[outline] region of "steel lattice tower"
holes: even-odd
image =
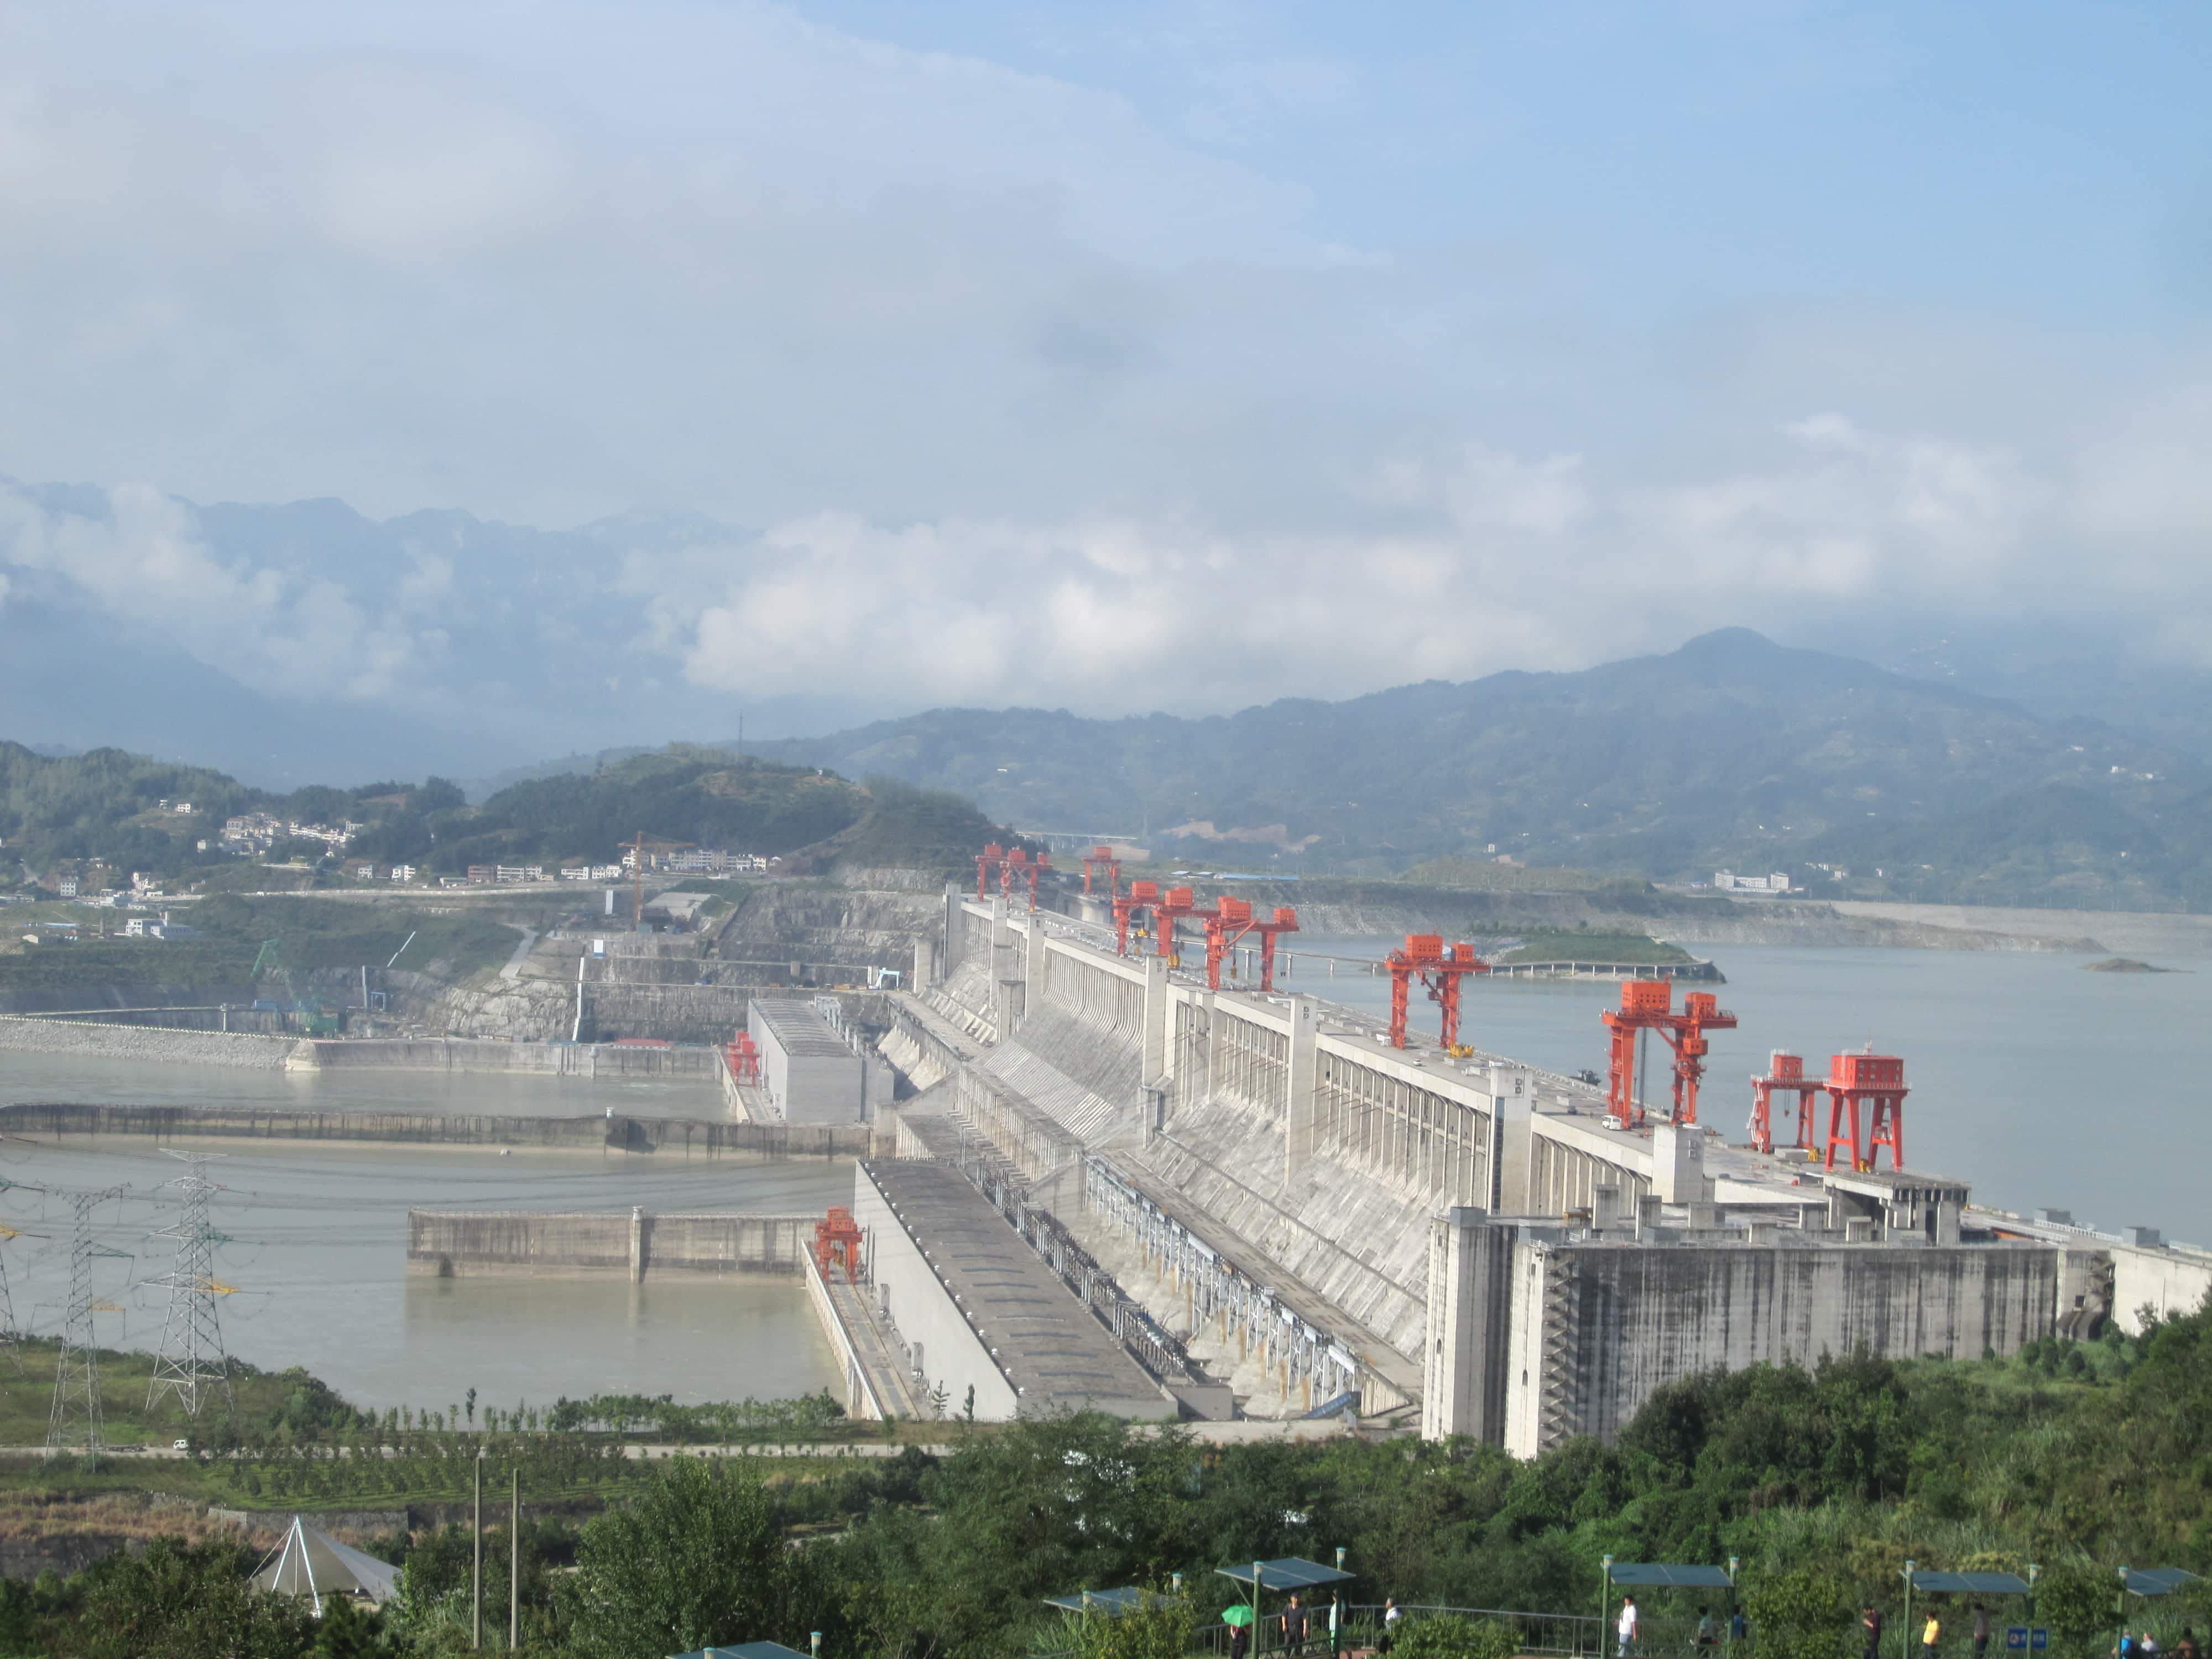
[[[96,1204],[121,1195],[125,1188],[116,1187],[100,1190],[55,1194],[69,1201],[74,1212],[69,1298],[64,1324],[46,1453],[49,1458],[77,1450],[95,1460],[104,1449],[103,1416],[93,1315],[100,1311],[122,1311],[117,1304],[93,1295],[94,1262],[106,1256],[129,1260],[128,1254],[96,1243],[92,1237],[92,1213]]]
[[[4,1258],[0,1256],[0,1348],[4,1348],[19,1372],[22,1368],[21,1352],[21,1332],[15,1322]],[[0,1243],[23,1236],[16,1229],[0,1225]]]
[[[178,1222],[151,1235],[174,1241],[175,1255],[171,1272],[145,1283],[167,1291],[169,1297],[162,1340],[150,1380],[147,1405],[149,1413],[164,1395],[174,1394],[187,1415],[198,1415],[204,1388],[219,1384],[227,1407],[235,1407],[217,1309],[217,1297],[232,1291],[213,1277],[214,1246],[228,1240],[209,1224],[210,1196],[217,1188],[202,1174],[203,1165],[222,1155],[166,1151],[188,1165],[187,1174],[168,1183],[181,1194],[183,1212]]]

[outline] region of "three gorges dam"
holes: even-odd
[[[1905,1060],[1870,1051],[1835,1054],[1824,1073],[1778,1052],[1756,1080],[1753,1133],[1733,1146],[1698,1119],[1709,1033],[1735,1024],[1713,992],[1632,977],[1606,1014],[1609,1074],[1571,1079],[1459,1041],[1461,985],[1487,969],[1470,947],[1415,934],[1381,967],[1394,981],[1387,1018],[1277,987],[1273,959],[1296,915],[1106,875],[1095,892],[1038,881],[1034,866],[993,848],[973,890],[951,884],[875,1030],[853,1024],[835,1000],[761,994],[726,1060],[732,1114],[854,1157],[854,1200],[824,1217],[708,1235],[686,1219],[667,1266],[803,1273],[857,1415],[1004,1417],[1085,1405],[1133,1418],[1342,1419],[1486,1441],[1527,1457],[1577,1434],[1613,1437],[1654,1390],[1702,1370],[1847,1355],[1982,1357],[2197,1306],[2212,1285],[2212,1255],[2139,1230],[2122,1238],[2087,1231],[2060,1211],[2024,1217],[1976,1206],[1967,1180],[1912,1166]],[[556,1265],[507,1225],[496,1243],[427,1212],[413,1224],[412,1265],[456,1273]],[[640,1216],[596,1246],[601,1266],[641,1274],[654,1260],[653,1218]],[[1183,961],[1185,929],[1204,929],[1206,951]]]

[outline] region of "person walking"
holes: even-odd
[[[1709,1607],[1701,1606],[1698,1610],[1698,1618],[1695,1635],[1695,1646],[1700,1655],[1707,1654],[1718,1644],[1714,1622]]]
[[[1328,1613],[1328,1649],[1331,1659],[1340,1659],[1342,1653],[1342,1637],[1343,1625],[1340,1592],[1333,1590]]]
[[[1883,1623],[1882,1614],[1877,1607],[1869,1601],[1863,1609],[1861,1620],[1863,1659],[1881,1659],[1880,1651]]]
[[[1927,1616],[1921,1641],[1921,1659],[1936,1659],[1940,1649],[1942,1633],[1940,1615],[1931,1607]]]
[[[1991,1633],[1990,1616],[1984,1604],[1975,1603],[1973,1608],[1973,1616],[1972,1628],[1972,1659],[1984,1659]]]
[[[1294,1592],[1290,1596],[1283,1615],[1283,1637],[1285,1654],[1293,1656],[1304,1653],[1309,1633],[1309,1615],[1299,1595]]]
[[[1394,1597],[1388,1597],[1382,1620],[1382,1630],[1377,1646],[1377,1653],[1386,1659],[1392,1650],[1395,1642],[1395,1631],[1402,1618],[1402,1612]]]
[[[2180,1632],[2174,1651],[2174,1659],[2203,1659],[2202,1650],[2191,1627],[2185,1626]]]
[[[1616,1652],[1625,1659],[1634,1652],[1638,1632],[1638,1609],[1632,1595],[1624,1594],[1616,1625],[1617,1646]]]
[[[1250,1626],[1239,1623],[1229,1626],[1228,1649],[1229,1659],[1245,1659],[1249,1649]]]

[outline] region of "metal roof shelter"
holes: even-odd
[[[1146,1592],[1139,1587],[1120,1587],[1113,1589],[1097,1590],[1085,1589],[1060,1596],[1044,1598],[1046,1604],[1071,1612],[1102,1612],[1109,1616],[1116,1616],[1142,1607]]]
[[[808,1659],[808,1656],[773,1642],[764,1641],[739,1644],[713,1646],[683,1655],[671,1656],[669,1659]]]
[[[1917,1591],[1937,1593],[1965,1593],[1984,1595],[2026,1595],[2032,1588],[2024,1577],[2008,1572],[1966,1572],[1916,1571],[1911,1576],[1911,1587]]]
[[[2148,1596],[2164,1595],[2174,1592],[2185,1583],[2196,1581],[2198,1576],[2185,1570],[2172,1568],[2142,1570],[2121,1568],[2121,1577],[2124,1589],[2130,1593]]]
[[[255,1574],[252,1582],[264,1591],[309,1597],[319,1618],[325,1596],[357,1595],[380,1607],[396,1594],[398,1568],[340,1543],[317,1529],[306,1527],[302,1518],[296,1514],[283,1541]]]
[[[1608,1568],[1609,1582],[1614,1586],[1732,1589],[1733,1581],[1723,1568],[1698,1565],[1674,1564],[1614,1564]]]
[[[1301,1558],[1286,1558],[1217,1569],[1218,1574],[1249,1586],[1254,1583],[1256,1573],[1259,1589],[1272,1592],[1289,1592],[1352,1579],[1353,1574]]]

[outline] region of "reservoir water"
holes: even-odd
[[[1978,1201],[2021,1212],[2052,1205],[2106,1231],[2136,1223],[2160,1227],[2169,1237],[2212,1243],[2212,1115],[2205,1098],[2212,1071],[2212,959],[2160,957],[2160,965],[2191,971],[2150,975],[2086,972],[2079,954],[1730,945],[1708,951],[1728,977],[1720,1004],[1740,1018],[1740,1029],[1712,1036],[1700,1120],[1740,1142],[1750,1112],[1749,1078],[1778,1047],[1804,1055],[1808,1073],[1826,1076],[1828,1055],[1867,1043],[1905,1059],[1907,1165],[1970,1181]],[[1619,1004],[1617,982],[1475,979],[1462,995],[1462,1041],[1562,1073],[1606,1069],[1602,1008]],[[1306,991],[1387,1018],[1390,981],[1340,962],[1332,979],[1324,963],[1303,956],[1279,989]],[[1400,939],[1299,937],[1298,951],[1374,959],[1402,942]],[[1435,1035],[1437,1011],[1416,993],[1413,1029]]]

